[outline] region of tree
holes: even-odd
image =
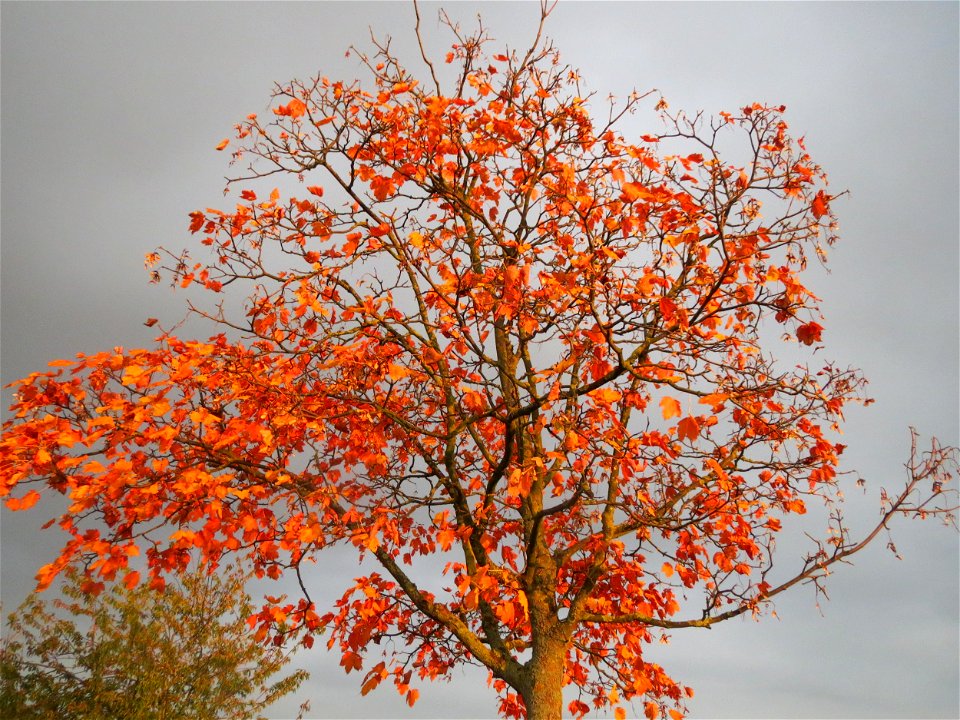
[[[249,117],[237,126],[234,159],[251,165],[229,184],[239,197],[234,209],[194,211],[190,227],[211,254],[205,262],[183,254],[152,254],[180,286],[199,284],[216,294],[247,287],[243,312],[226,304],[198,311],[223,331],[204,342],[163,334],[153,349],[85,356],[24,380],[0,451],[13,507],[30,505],[42,483],[69,496],[73,507],[59,521],[72,536],[61,557],[41,571],[41,584],[76,555],[105,577],[122,570],[135,547],[145,550],[154,581],[184,566],[193,551],[215,561],[226,552],[245,552],[260,573],[301,575],[321,549],[337,543],[354,545],[379,571],[364,569],[332,610],[315,608],[305,588],[301,602],[263,608],[260,630],[264,635],[327,628],[347,671],[361,670],[366,693],[388,678],[414,703],[413,679],[439,679],[464,660],[487,667],[506,716],[559,718],[567,685],[572,714],[639,699],[648,715],[681,708],[687,690],[645,659],[645,645],[663,631],[709,625],[746,613],[761,613],[773,598],[802,581],[820,583],[828,570],[877,537],[895,514],[951,513],[943,483],[956,464],[955,450],[934,446],[911,457],[909,479],[862,541],[849,535],[841,517],[838,430],[845,404],[863,399],[860,374],[824,363],[786,367],[775,355],[813,354],[824,332],[816,298],[803,284],[807,257],[821,260],[837,233],[826,176],[787,129],[782,107],[752,105],[713,117],[675,113],[649,95],[635,95],[594,122],[593,101],[540,35],[527,51],[485,56],[485,38],[455,31],[446,66],[424,54],[422,83],[383,44],[366,61],[373,87],[318,78],[277,87],[270,118]],[[804,511],[826,501],[830,532],[796,568],[775,562],[774,543],[784,518]],[[650,104],[660,116],[658,128],[629,142],[617,128]]]
[[[71,569],[63,592],[67,600],[55,600],[52,609],[34,593],[9,619],[10,629],[0,649],[0,710],[4,717],[42,720],[49,719],[208,720],[212,718],[254,718],[273,701],[296,690],[307,675],[301,670],[275,682],[269,682],[290,659],[290,652],[255,641],[246,620],[254,612],[251,600],[244,590],[244,575],[236,571],[221,576],[199,568],[159,592],[142,585],[134,588],[129,580],[115,583],[108,592],[93,595],[83,574]]]

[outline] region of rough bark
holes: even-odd
[[[526,720],[561,720],[563,709],[562,685],[565,653],[563,644],[555,641],[535,644],[532,657],[527,669],[525,682],[521,692],[527,711]]]

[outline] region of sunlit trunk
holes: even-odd
[[[528,671],[527,682],[522,692],[527,711],[527,720],[561,720],[563,709],[562,681],[563,677],[565,648],[562,643],[552,642],[535,647]]]

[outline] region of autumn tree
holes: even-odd
[[[85,575],[71,570],[61,598],[46,604],[38,594],[31,595],[9,619],[9,628],[0,647],[0,716],[25,720],[98,720],[109,718],[132,720],[210,720],[214,718],[253,720],[273,701],[295,691],[307,675],[302,669],[276,681],[270,680],[290,661],[289,649],[265,646],[254,639],[246,620],[255,611],[250,597],[245,593],[243,573],[212,574],[203,569],[186,573],[160,593],[144,585],[130,587],[119,581],[103,594],[90,594]]]
[[[239,169],[229,184],[237,203],[189,215],[202,254],[161,251],[147,256],[155,277],[230,297],[192,310],[220,330],[206,341],[162,333],[153,348],[77,356],[20,381],[0,450],[2,493],[13,510],[31,506],[44,488],[70,499],[58,525],[71,536],[62,553],[37,576],[43,586],[74,559],[93,577],[113,578],[143,553],[154,586],[186,567],[194,554],[214,563],[228,553],[244,554],[257,574],[298,577],[304,597],[265,605],[258,617],[261,638],[325,632],[346,671],[361,673],[364,693],[389,680],[413,705],[417,681],[444,678],[462,662],[486,667],[503,716],[545,720],[607,707],[622,719],[625,703],[640,702],[647,716],[680,715],[690,691],[649,660],[644,648],[661,633],[762,613],[772,599],[800,582],[814,583],[882,533],[895,514],[954,517],[945,483],[956,464],[956,451],[937,445],[911,456],[907,484],[887,497],[876,527],[854,538],[843,523],[838,431],[845,405],[862,400],[862,375],[813,356],[825,332],[816,296],[804,283],[808,259],[821,263],[838,230],[825,174],[786,126],[783,107],[755,104],[713,116],[674,112],[654,94],[635,94],[610,107],[595,100],[538,29],[529,49],[487,55],[488,38],[457,29],[444,62],[427,54],[417,24],[422,72],[416,77],[383,42],[362,58],[368,84],[317,77],[276,86],[271,113],[247,116],[223,144]],[[332,609],[316,607],[307,592],[312,561],[330,545],[352,545],[365,561]],[[785,518],[811,506],[825,507],[826,533],[805,558],[776,558],[774,541]],[[629,139],[618,129],[642,111],[652,114],[647,132]],[[813,364],[777,361],[786,351]]]

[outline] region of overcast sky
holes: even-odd
[[[187,212],[220,203],[228,156],[212,149],[241,117],[267,109],[272,82],[316,74],[351,80],[362,72],[343,52],[350,43],[365,45],[369,29],[394,35],[396,50],[412,60],[413,7],[405,3],[2,3],[2,378],[5,383],[75,352],[147,345],[154,334],[141,324],[150,315],[170,324],[182,315],[184,295],[147,283],[142,256],[161,244],[176,250],[188,244]],[[561,2],[548,23],[548,34],[599,97],[657,87],[675,109],[732,110],[753,101],[787,104],[789,124],[831,176],[832,187],[852,193],[838,205],[843,240],[812,287],[824,300],[826,356],[865,369],[876,405],[849,413],[845,459],[876,488],[901,483],[910,424],[953,445],[958,439],[958,3],[657,4]],[[695,717],[958,717],[958,539],[936,523],[900,522],[894,535],[902,562],[877,543],[829,581],[831,601],[817,609],[813,593],[804,588],[777,602],[778,619],[728,622],[711,631],[689,630],[650,652],[674,677],[698,691],[691,707]],[[298,658],[314,675],[304,688],[317,718],[493,717],[495,707],[481,672],[449,684],[422,688],[421,701],[410,711],[389,686],[360,699],[358,676],[342,676],[336,659],[319,649]],[[36,529],[45,518],[2,511],[2,601],[8,611],[28,593],[33,573],[55,553],[58,541]],[[480,11],[491,35],[516,48],[531,39],[537,5],[456,3],[447,10],[466,21]],[[347,583],[357,565],[339,555],[323,561],[314,581],[332,590]],[[862,529],[876,517],[877,501],[850,489],[848,513]],[[436,54],[450,42],[435,21],[438,5],[424,4],[425,31]],[[801,551],[782,542],[784,575]],[[656,129],[652,115],[640,114],[636,133]],[[299,698],[277,708],[276,718],[295,715]],[[204,337],[214,330],[192,324],[187,331]]]

